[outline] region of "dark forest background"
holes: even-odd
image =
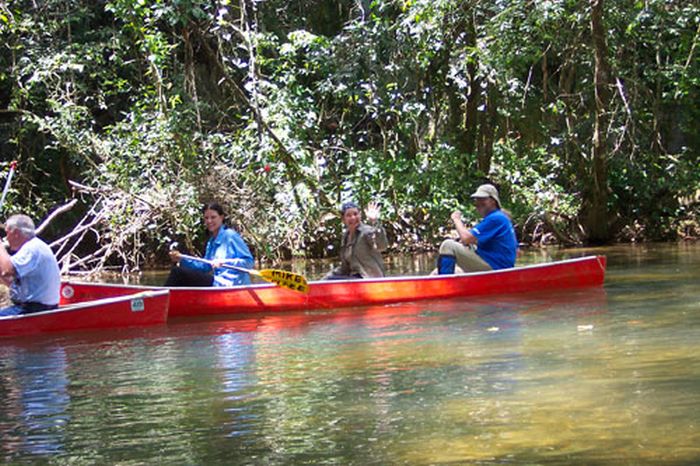
[[[450,229],[449,213],[458,207],[476,221],[468,196],[484,180],[497,184],[516,224],[520,241],[529,243],[596,244],[617,241],[692,239],[700,236],[700,132],[700,4],[696,1],[565,0],[535,1],[395,0],[290,0],[176,1],[10,0],[0,4],[0,146],[3,180],[12,159],[20,162],[2,215],[24,210],[39,222],[54,214],[44,231],[62,260],[64,271],[118,264],[128,271],[159,262],[172,239],[196,248],[203,239],[199,208],[203,201],[218,200],[227,206],[232,219],[260,258],[324,257],[339,239],[338,205],[345,200],[378,201],[395,251],[434,247]]]

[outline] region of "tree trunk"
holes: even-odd
[[[610,101],[610,70],[607,58],[608,52],[605,37],[606,32],[603,22],[604,0],[591,0],[591,28],[594,56],[595,119],[592,145],[591,170],[591,183],[586,191],[587,197],[584,201],[585,211],[584,226],[590,243],[604,243],[610,240],[610,233],[608,225],[608,188],[607,159],[608,155],[607,132],[608,117],[606,112]]]
[[[467,72],[469,80],[469,89],[467,97],[466,109],[465,114],[463,142],[462,146],[466,152],[464,155],[466,163],[474,156],[476,147],[478,126],[478,109],[481,83],[478,77],[478,65],[476,56],[472,56],[467,66]],[[467,28],[467,46],[477,48],[475,28],[473,16],[468,23]]]
[[[478,139],[478,107],[480,96],[480,88],[481,84],[478,75],[478,59],[476,56],[468,57],[467,70],[467,76],[469,83],[466,96],[463,96],[464,103],[464,112],[461,117],[460,131],[456,133],[455,147],[461,154],[461,168],[465,173],[469,174],[474,170]],[[465,26],[466,44],[469,48],[476,48],[476,30],[473,15],[469,15]]]
[[[477,168],[484,176],[488,176],[492,159],[494,138],[498,115],[497,110],[497,92],[494,85],[488,83],[486,91],[486,111],[482,118],[479,137],[480,141],[477,159]]]
[[[575,167],[576,173],[584,173],[582,158],[578,153],[578,139],[575,127],[576,101],[571,96],[574,86],[576,65],[568,57],[566,62],[562,67],[559,82],[559,99],[565,99],[566,105],[563,122],[566,127],[566,137],[564,145],[565,158],[566,162]]]

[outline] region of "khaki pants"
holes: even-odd
[[[440,247],[439,252],[440,255],[452,255],[456,257],[457,264],[463,271],[468,272],[489,271],[493,268],[487,263],[473,250],[454,240],[448,239],[443,242]]]

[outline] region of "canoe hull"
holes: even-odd
[[[6,337],[41,333],[93,329],[107,329],[162,324],[166,322],[169,306],[170,294],[168,290],[140,292],[136,294],[128,293],[115,297],[108,297],[102,296],[96,300],[85,300],[79,303],[64,303],[56,310],[46,311],[23,315],[7,317],[0,317],[0,337]]]
[[[377,305],[400,302],[436,299],[570,289],[601,286],[604,280],[606,261],[605,256],[591,256],[582,258],[497,271],[445,276],[392,277],[377,279],[310,282],[308,295],[267,284],[252,285],[226,288],[171,288],[169,317],[299,310],[326,309],[354,306]],[[142,290],[159,288],[122,285],[98,284],[65,281],[62,285],[62,303],[72,303],[112,296],[118,296]]]

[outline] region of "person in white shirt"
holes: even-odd
[[[0,280],[10,287],[10,295],[13,305],[0,310],[0,316],[10,316],[54,309],[58,307],[60,296],[60,273],[56,258],[48,245],[35,235],[35,227],[33,221],[27,215],[14,215],[7,219],[5,226],[9,247],[13,254],[9,254],[4,245],[0,245]]]

